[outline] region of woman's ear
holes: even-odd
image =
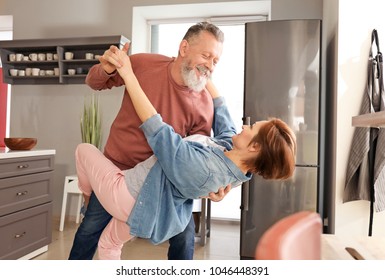
[[[250,152],[258,152],[260,148],[260,145],[256,143],[252,143],[254,144],[249,145],[248,150]]]

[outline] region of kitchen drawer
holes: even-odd
[[[17,158],[5,159],[0,160],[0,178],[5,178],[23,175],[28,174],[41,172],[53,170],[54,166],[54,156],[35,156],[33,157],[21,157]]]
[[[52,201],[53,171],[26,175],[23,176],[0,179],[0,216],[1,216],[31,207]]]
[[[52,203],[48,203],[11,214],[6,216],[0,217],[0,234],[1,238],[0,249],[0,259],[16,259],[25,255],[50,243],[52,239],[52,226],[51,222],[52,218]]]

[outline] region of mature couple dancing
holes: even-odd
[[[282,121],[275,118],[257,122],[250,126],[244,126],[238,135],[224,100],[210,80],[210,76],[219,60],[223,45],[223,33],[214,25],[203,22],[190,27],[180,44],[178,56],[174,58],[153,54],[127,55],[128,44],[121,50],[112,45],[100,59],[100,63],[91,68],[86,80],[88,85],[98,90],[124,85],[125,89],[121,108],[113,124],[103,153],[90,144],[80,144],[76,151],[76,164],[80,190],[84,193],[87,211],[75,237],[69,259],[92,259],[98,243],[99,259],[120,259],[122,245],[135,236],[149,239],[155,244],[170,240],[168,259],[192,259],[194,250],[194,229],[192,215],[193,199],[206,196],[218,202],[234,187],[250,179],[253,173],[266,179],[286,179],[293,174],[295,163],[296,141],[292,130]],[[212,130],[213,138],[209,136]]]

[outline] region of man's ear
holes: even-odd
[[[187,41],[187,39],[186,41],[185,39],[181,41],[179,48],[179,52],[180,56],[184,57],[185,55],[186,57],[186,53],[189,47],[189,45]]]

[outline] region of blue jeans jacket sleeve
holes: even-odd
[[[212,127],[215,140],[221,140],[227,142],[232,147],[232,137],[237,133],[236,130],[235,125],[231,117],[223,97],[218,97],[213,100],[214,106],[214,119]]]

